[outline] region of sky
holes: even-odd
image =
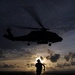
[[[46,66],[46,71],[52,71],[75,70],[75,13],[75,1],[73,0],[0,0],[0,71],[35,71],[35,67],[34,64],[36,63],[36,59],[39,58]],[[36,21],[37,16],[39,16],[38,17],[42,25],[46,28],[50,29],[49,31],[55,32],[56,33],[62,37],[64,39],[60,42],[54,43],[50,46],[47,45],[49,44],[37,44],[33,42],[32,44],[32,41],[30,46],[27,45],[27,42],[18,41],[14,41],[14,42],[10,40],[3,37],[3,35],[7,33],[6,30],[8,27],[12,30],[11,31],[15,37],[18,36],[26,35],[32,31],[32,30],[27,29],[23,29],[22,27],[26,27],[41,28],[41,27],[37,21]],[[27,11],[27,9],[31,9],[33,13],[31,16],[31,13]],[[37,15],[34,17],[35,13]],[[43,59],[40,58],[42,57]]]

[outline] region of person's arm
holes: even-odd
[[[37,64],[35,64],[35,67],[37,67]]]
[[[43,63],[44,70],[45,72],[45,65]]]

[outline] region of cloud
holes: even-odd
[[[41,55],[40,58],[42,61],[44,59]]]
[[[60,58],[60,54],[57,54],[52,51],[48,49],[48,54],[49,54],[46,58],[46,59],[51,61],[52,62],[58,62],[56,61]]]
[[[30,68],[30,67],[34,67],[36,65],[33,63],[27,63],[26,66]]]
[[[67,55],[65,55],[64,58],[66,61],[69,61],[69,56]]]
[[[25,58],[32,56],[32,52],[27,49],[21,48],[19,49],[0,49],[0,58],[11,59],[19,58],[20,57],[27,57]]]
[[[0,65],[0,68],[15,68],[15,65],[11,65],[5,64],[4,65]]]
[[[70,63],[72,64],[70,65],[75,65],[75,61],[74,61]]]
[[[67,61],[71,60],[72,62],[75,58],[75,53],[73,52],[69,52],[68,54],[64,56],[64,59]]]
[[[50,59],[52,62],[58,62],[56,61],[60,58],[60,54],[55,54],[51,56]]]
[[[63,67],[75,66],[75,61],[71,62],[66,62],[62,63],[61,61],[61,63],[57,63],[56,67],[65,68]]]
[[[66,63],[57,63],[57,66],[56,67],[64,68],[65,67],[72,66],[70,65],[72,64],[68,63],[64,62]]]
[[[3,49],[0,49],[0,58],[5,58],[4,52]]]

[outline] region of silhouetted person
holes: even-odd
[[[38,58],[36,65],[35,63],[36,71],[36,75],[41,75],[42,69],[42,65],[44,68],[44,72],[45,70],[45,65],[41,63],[39,59]]]

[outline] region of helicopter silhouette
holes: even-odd
[[[37,31],[31,31],[29,34],[21,36],[14,37],[12,33],[11,34],[11,30],[12,29],[8,28],[7,29],[8,34],[5,34],[2,36],[10,40],[15,41],[28,41],[28,45],[30,45],[30,42],[37,42],[37,44],[48,44],[50,47],[52,43],[60,42],[64,39],[55,33],[47,30],[50,30],[46,28],[41,24],[41,23],[39,18],[34,10],[30,10],[33,8],[29,7],[25,9],[26,11],[27,9],[27,11],[37,22],[41,27],[42,28],[38,28],[26,27],[22,27],[25,28],[30,29],[34,29]],[[21,26],[20,27],[21,29]]]

